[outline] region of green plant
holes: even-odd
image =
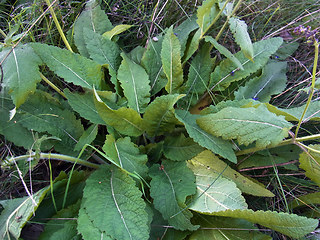
[[[236,168],[255,165],[260,158],[273,165],[297,158],[309,178],[319,185],[318,174],[320,170],[319,144],[308,145],[303,142],[319,139],[320,134],[305,136],[298,135],[300,126],[307,121],[319,121],[319,102],[311,102],[315,84],[315,69],[313,75],[310,96],[306,106],[287,109],[279,108],[269,103],[271,95],[281,93],[286,86],[286,62],[275,57],[283,43],[282,38],[273,38],[252,43],[245,23],[234,15],[242,1],[234,5],[228,1],[207,0],[199,7],[195,16],[189,18],[177,27],[170,26],[163,34],[149,40],[147,48],[137,47],[128,53],[123,52],[118,44],[119,35],[131,26],[123,25],[113,26],[95,0],[87,3],[85,9],[74,24],[73,35],[75,46],[69,46],[69,50],[39,43],[31,43],[5,48],[0,54],[3,72],[2,96],[0,114],[0,133],[16,145],[31,150],[26,156],[11,157],[2,162],[3,167],[18,162],[34,167],[39,159],[71,161],[74,165],[68,176],[64,171],[48,186],[29,196],[1,202],[0,233],[4,239],[19,238],[22,229],[29,220],[46,225],[39,239],[105,239],[155,239],[160,238],[189,239],[230,238],[234,236],[250,239],[271,239],[270,235],[262,234],[254,224],[256,223],[293,238],[302,237],[318,228],[318,220],[286,212],[250,210],[244,196],[273,197],[273,193],[260,183],[241,174]],[[241,50],[234,54],[218,42],[222,33],[228,26]],[[226,19],[215,39],[207,34],[220,18]],[[309,203],[320,204],[316,194],[299,199]],[[96,170],[92,172],[73,169],[77,163]],[[61,90],[61,82],[45,69],[44,65],[68,85]],[[215,55],[212,59],[213,48],[226,58],[220,61]],[[289,212],[300,205],[292,202],[287,204]],[[288,150],[294,154],[278,156],[274,153]],[[318,43],[314,38],[316,52],[314,70],[317,65]],[[51,86],[40,85],[41,79]],[[89,162],[92,156],[99,164]],[[299,123],[293,134],[294,123]],[[53,149],[56,153],[44,153]],[[58,93],[54,94],[50,87]]]

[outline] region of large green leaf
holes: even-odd
[[[253,61],[254,54],[252,42],[247,30],[247,26],[245,22],[236,17],[233,17],[229,18],[229,27],[235,39],[236,43],[240,46],[243,53],[246,57],[252,61]]]
[[[209,215],[223,216],[226,217],[239,218],[244,219],[253,223],[256,223],[261,225],[272,229],[288,236],[295,238],[299,238],[313,231],[318,225],[318,220],[299,216],[294,214],[282,213],[275,212],[269,211],[254,211],[250,209],[243,210],[237,209],[239,210],[228,210],[220,212],[216,212]]]
[[[147,107],[143,117],[144,126],[148,135],[151,136],[160,135],[164,133],[172,131],[175,127],[178,122],[174,114],[174,104],[185,95],[173,94],[175,95],[165,95],[158,97]]]
[[[94,100],[95,106],[100,116],[105,122],[107,125],[111,126],[121,133],[131,136],[140,136],[143,132],[143,121],[139,113],[132,109],[123,107],[116,110],[111,109],[108,105],[101,100],[96,91],[95,90],[95,95]]]
[[[149,220],[147,212],[145,211],[146,205],[141,196],[142,194],[135,185],[135,181],[123,171],[116,167],[110,167],[105,165],[96,171],[87,179],[81,208],[84,208],[88,217],[92,222],[93,226],[101,232],[107,233],[111,238],[128,240],[136,239],[147,240],[149,237],[149,228],[148,224]]]
[[[76,117],[74,113],[68,109],[64,109],[64,107],[54,98],[50,94],[38,91],[30,97],[20,108],[19,114],[19,120],[22,125],[30,130],[34,130],[38,132],[48,133],[61,139],[63,141],[55,143],[55,149],[66,154],[71,154],[76,155],[73,151],[78,139],[82,136],[84,130],[80,120],[76,119]]]
[[[36,88],[36,84],[41,81],[38,64],[39,65],[43,64],[42,63],[41,59],[35,54],[32,48],[28,45],[24,45],[22,46],[18,46],[15,48],[4,50],[0,52],[0,60],[5,62],[1,66],[3,70],[3,83],[4,88],[2,91],[6,90],[10,94],[12,99],[14,103],[17,108],[26,101],[27,97],[34,92]],[[10,51],[11,49],[12,51],[5,60],[4,59]]]
[[[241,195],[241,191],[239,190],[234,182],[224,177],[219,175],[217,172],[213,171],[206,166],[199,162],[190,160],[188,163],[188,167],[193,171],[196,177],[197,194],[192,197],[192,203],[188,208],[201,213],[209,213],[223,211],[229,209],[235,210],[236,209],[245,209],[248,207],[243,196]]]
[[[87,144],[91,144],[95,139],[97,135],[98,131],[98,125],[96,124],[94,124],[89,127],[89,128],[85,130],[83,134],[80,138],[75,147],[75,151],[81,151],[83,147]]]
[[[221,160],[210,151],[206,150],[201,153],[192,159],[191,160],[193,164],[201,165],[207,168],[213,172],[221,175],[226,178],[235,183],[240,190],[244,193],[256,196],[273,197],[274,195],[261,184],[256,182],[251,181],[250,179],[245,177],[230,167],[223,161]]]
[[[106,155],[115,162],[122,168],[126,170],[131,173],[138,173],[141,177],[145,178],[147,174],[148,168],[146,164],[148,159],[146,154],[141,154],[137,146],[133,143],[131,141],[129,137],[124,138],[120,138],[116,140],[112,135],[107,135],[105,143],[102,148]]]
[[[254,73],[263,67],[267,62],[272,54],[274,54],[281,45],[283,41],[282,38],[270,38],[272,39],[262,40],[253,44],[254,58],[254,62],[247,59],[242,51],[239,52],[234,55],[241,63],[244,68],[244,70],[237,71],[237,68],[230,59],[226,59],[221,62],[215,69],[211,76],[210,84],[210,88],[217,90],[223,90],[229,86],[233,82],[238,81],[245,78]]]
[[[182,85],[183,81],[183,72],[181,62],[181,57],[180,53],[181,51],[181,47],[180,43],[178,39],[173,32],[173,28],[172,27],[168,29],[168,30],[164,37],[162,44],[161,57],[162,64],[164,73],[166,74],[168,81],[165,87],[166,90],[169,94],[177,92],[177,89]]]
[[[145,70],[139,65],[130,60],[124,53],[121,55],[123,59],[118,71],[118,75],[117,75],[123,89],[125,97],[127,98],[129,107],[135,110],[139,113],[143,113],[146,107],[150,100],[150,81],[148,76]]]
[[[170,136],[166,137],[166,138],[163,145],[163,152],[165,156],[166,157],[171,160],[176,161],[184,161],[188,160],[192,158],[204,150],[201,146],[194,142],[191,138],[186,138],[182,133],[179,137],[175,136],[171,137]]]
[[[272,144],[274,146],[280,143],[284,138],[288,136],[288,132],[292,126],[292,124],[286,121],[283,116],[277,116],[273,113],[269,112],[265,106],[262,105],[257,108],[240,108],[228,107],[223,109],[217,113],[204,116],[197,119],[197,123],[202,129],[211,134],[216,136],[220,136],[224,139],[236,139],[241,144],[249,145],[251,143],[256,142],[257,147],[265,147]]]
[[[94,86],[99,89],[101,88],[103,73],[100,65],[91,60],[84,57],[78,54],[73,53],[67,50],[56,47],[38,43],[32,43],[32,47],[46,65],[60,77],[64,79],[67,82],[87,88],[91,89]]]
[[[94,100],[94,92],[92,91],[86,91],[84,94],[75,92],[71,92],[67,89],[65,89],[64,92],[67,97],[69,105],[71,106],[73,110],[80,114],[80,116],[88,120],[93,123],[98,124],[105,124],[105,123],[101,118],[98,112],[95,107]],[[116,95],[111,92],[107,91],[102,91],[104,92],[98,92],[100,98],[102,99],[110,105],[115,105],[113,104],[116,100]]]
[[[210,77],[210,73],[212,72],[214,61],[210,56],[210,52],[208,50],[209,47],[208,44],[204,44],[200,49],[200,50],[191,62],[189,70],[188,79],[186,83],[183,86],[180,91],[186,94],[185,98],[183,99],[184,105],[183,107],[194,106],[200,98],[207,89],[207,87]]]
[[[235,98],[239,100],[244,99],[248,99],[252,98],[261,102],[269,102],[272,95],[280,93],[285,89],[287,80],[286,74],[287,66],[287,62],[282,62],[270,61],[265,67],[261,76],[253,78],[245,84],[245,86],[239,88],[235,93]]]
[[[78,50],[83,56],[88,57],[90,56],[87,49],[86,39],[83,32],[85,28],[87,28],[99,34],[102,34],[114,28],[113,27],[107,16],[104,11],[100,7],[98,1],[94,0],[91,0],[87,2],[84,10],[77,19],[74,25],[74,40]]]
[[[2,211],[0,217],[0,238],[5,240],[12,239],[10,236],[14,236],[17,240],[19,237],[22,229],[27,222],[34,214],[34,213],[50,188],[49,186],[48,186],[33,194],[29,196],[21,198],[13,199],[8,202]]]
[[[199,215],[195,220],[201,224],[201,228],[196,231],[190,236],[189,240],[207,240],[211,239],[218,240],[224,240],[228,239],[233,240],[269,240],[273,239],[270,236],[260,233],[258,228],[251,223],[242,219],[235,219],[223,217],[207,216]]]
[[[193,115],[186,111],[182,110],[176,110],[175,113],[178,120],[184,124],[187,131],[190,137],[196,142],[203,147],[204,147],[221,156],[231,161],[232,162],[236,163],[236,157],[232,148],[232,144],[231,143],[220,138],[214,136],[208,133],[203,130],[196,124],[196,119],[200,116],[198,115]]]
[[[304,117],[303,122],[306,122],[312,120],[316,121],[320,121],[320,110],[319,112],[320,106],[320,101],[314,101],[312,102],[311,102],[306,112]],[[283,113],[281,114],[285,115],[287,119],[288,117],[288,121],[299,121],[303,113],[306,106],[306,103],[305,105],[299,107],[289,108],[290,109],[277,108]]]
[[[161,50],[163,38],[162,36],[158,36],[155,40],[150,39],[148,43],[148,46],[141,60],[141,64],[145,69],[148,75],[149,75],[151,88],[151,95],[158,93],[161,89],[165,87],[167,80],[163,71],[161,59]]]
[[[196,190],[195,181],[195,177],[190,169],[186,166],[186,162],[173,162],[169,160],[163,161],[160,167],[157,163],[150,168],[149,173],[152,179],[150,183],[151,188],[150,190],[150,194],[153,199],[153,203],[156,209],[161,212],[163,218],[169,222],[175,229],[182,230],[195,230],[199,227],[192,225],[190,221],[192,214],[189,210],[183,208],[186,208],[185,201],[188,196],[195,194]]]
[[[109,73],[111,77],[111,82],[117,87],[117,71],[120,65],[121,59],[120,54],[120,50],[118,46],[115,42],[103,37],[99,34],[90,29],[86,28],[82,31],[84,36],[87,50],[91,59],[98,63],[102,65],[107,65],[108,67]]]
[[[305,174],[305,175],[313,181],[319,186],[320,186],[320,177],[319,179],[320,173],[320,154],[316,152],[309,150],[306,152],[304,152],[300,154],[299,160],[300,164],[300,168],[304,169],[306,171]],[[320,150],[320,145],[309,145],[309,147],[318,151]]]
[[[212,25],[213,23],[219,15],[219,9],[217,3],[220,1],[216,0],[205,0],[199,8],[198,6],[197,15],[197,22],[200,28],[201,32],[201,37],[207,32]]]

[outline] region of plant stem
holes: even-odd
[[[96,169],[99,168],[100,165],[93,163],[77,158],[65,155],[52,153],[40,153],[40,157],[38,158],[42,159],[59,160],[72,163],[76,163],[84,166]],[[33,152],[33,153],[25,155],[17,156],[18,157],[13,157],[9,159],[2,163],[0,164],[4,165],[8,165],[16,161],[28,159],[28,160],[32,160],[37,157],[39,157],[35,155],[37,154]]]
[[[41,73],[40,72],[40,77],[50,86],[63,97],[66,99],[67,99],[66,95],[56,86],[48,79]]]
[[[312,81],[310,89],[310,91],[306,106],[300,119],[295,132],[295,137],[297,138],[300,127],[306,113],[310,104],[314,93],[315,81],[316,74],[317,68],[318,59],[319,49],[319,44],[317,40],[314,40],[315,52],[314,62],[313,67],[312,77]]]
[[[68,41],[65,36],[61,27],[54,11],[50,6],[51,5],[50,0],[45,0],[47,4],[50,8],[51,9],[49,9],[56,26],[62,39],[66,46],[69,51],[73,52],[73,51]]]

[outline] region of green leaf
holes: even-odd
[[[256,146],[262,148],[270,145],[275,146],[288,136],[288,132],[292,126],[292,124],[286,121],[283,116],[277,116],[273,113],[269,112],[266,107],[262,105],[257,108],[240,108],[228,107],[223,109],[217,113],[204,116],[197,119],[197,124],[205,131],[216,136],[220,136],[224,139],[236,139],[241,144],[248,145],[256,141]]]
[[[222,45],[218,43],[215,39],[210,36],[207,36],[203,39],[205,39],[205,41],[209,42],[222,54],[226,57],[232,62],[233,62],[235,66],[241,70],[245,70],[244,69],[240,61],[226,48]]]
[[[303,122],[312,121],[320,121],[320,110],[319,112],[320,106],[320,101],[314,101],[312,102],[311,102],[306,112],[304,117]],[[288,121],[299,121],[299,120],[301,117],[306,106],[306,104],[303,105],[299,107],[290,108],[288,109],[278,108],[288,119]]]
[[[3,84],[4,88],[2,91],[6,90],[10,94],[12,99],[14,103],[17,108],[26,101],[28,96],[33,93],[36,89],[36,84],[41,81],[41,79],[38,65],[41,65],[42,63],[41,59],[36,55],[30,45],[24,45],[22,46],[18,46],[12,49],[4,50],[0,52],[0,58],[1,62],[4,60],[2,65],[3,73]],[[4,59],[11,50],[12,51],[5,60]]]
[[[226,178],[221,176],[216,172],[213,171],[205,165],[196,161],[188,160],[188,166],[194,173],[196,177],[197,193],[191,199],[192,204],[188,208],[201,213],[209,213],[223,211],[229,209],[233,210],[238,209],[245,209],[248,207],[243,196],[241,195],[241,191],[239,190],[234,182]]]
[[[83,30],[83,34],[86,41],[86,47],[89,55],[91,59],[92,59],[99,64],[108,66],[109,73],[111,77],[111,82],[117,87],[117,71],[120,65],[121,59],[120,54],[120,50],[117,44],[110,40],[103,37],[99,34],[90,29],[86,28]]]
[[[187,131],[190,137],[196,142],[203,147],[204,147],[221,156],[235,163],[237,162],[236,157],[232,148],[232,144],[220,138],[214,136],[204,131],[196,124],[196,119],[200,116],[198,115],[193,115],[186,111],[181,110],[177,110],[175,111],[177,119],[184,124]]]
[[[85,208],[80,208],[79,213],[77,220],[77,229],[79,233],[81,233],[82,236],[84,240],[91,240],[95,239],[108,240],[114,240],[104,231],[100,231],[100,229],[96,227],[93,223],[93,222],[89,217],[87,213]]]
[[[250,179],[243,176],[239,173],[228,166],[225,162],[221,160],[210,151],[206,150],[201,153],[192,159],[191,160],[193,164],[201,165],[209,169],[213,172],[218,174],[222,173],[222,177],[224,177],[231,181],[233,181],[242,192],[248,194],[256,196],[271,197],[275,195],[265,188],[262,184],[255,182],[251,181]]]
[[[185,209],[185,201],[188,196],[195,194],[196,190],[195,181],[195,177],[190,169],[186,166],[186,162],[174,162],[167,160],[163,161],[160,167],[157,163],[150,168],[149,173],[152,179],[150,183],[150,194],[153,199],[153,203],[156,209],[161,212],[162,216],[166,220],[177,230],[195,230],[199,227],[192,225],[190,221],[192,214],[189,210]]]
[[[104,33],[103,34],[102,36],[110,40],[115,36],[118,35],[132,27],[132,25],[121,24],[116,26],[113,29]]]
[[[87,88],[91,89],[94,86],[99,89],[101,88],[103,73],[100,65],[78,54],[73,53],[67,50],[56,47],[38,43],[32,43],[32,47],[46,65],[60,77],[64,79],[67,82]]]
[[[46,132],[61,139],[63,141],[55,143],[55,149],[58,151],[63,152],[67,154],[76,155],[73,151],[75,145],[77,141],[82,135],[84,130],[80,120],[76,119],[76,117],[73,112],[67,109],[64,109],[62,105],[54,98],[50,94],[38,91],[31,96],[20,108],[20,123],[25,127],[36,131],[45,133]]]
[[[174,161],[184,161],[188,160],[192,158],[204,150],[203,147],[200,146],[196,143],[190,138],[186,138],[183,133],[178,137],[175,136],[171,137],[169,136],[165,139],[163,147],[163,152],[166,158],[167,158]]]
[[[201,29],[198,29],[191,38],[190,43],[187,45],[184,56],[183,57],[183,65],[191,58],[194,53],[198,50],[200,41],[201,39]]]
[[[215,69],[213,73],[211,74],[210,87],[211,90],[223,90],[229,86],[233,82],[243,79],[256,72],[264,66],[268,61],[270,56],[276,52],[283,42],[282,38],[270,38],[272,39],[262,40],[253,44],[254,58],[254,62],[247,59],[242,51],[239,52],[234,55],[241,63],[244,68],[243,72],[240,70],[236,72],[237,68],[230,59],[226,59],[221,62]]]
[[[75,92],[71,92],[67,89],[65,89],[64,92],[67,97],[69,105],[73,108],[72,109],[80,114],[80,116],[86,119],[95,124],[105,124],[105,123],[101,118],[98,112],[95,107],[94,100],[94,95],[93,91],[87,91],[83,94]],[[111,103],[114,103],[116,100],[116,95],[111,92],[107,91],[102,91],[104,92],[97,91],[99,95],[99,97],[109,104],[110,105],[115,105]]]
[[[96,124],[92,124],[88,129],[84,131],[83,135],[81,136],[74,149],[75,151],[79,151],[83,148],[85,144],[91,144],[95,139],[97,135],[98,131],[98,125]]]
[[[76,227],[77,229],[76,219],[71,220],[71,219],[76,217],[78,213],[80,206],[80,202],[79,200],[76,204],[72,205],[65,209],[61,210],[48,221],[45,226],[44,232],[42,232],[39,238],[39,240],[49,240],[64,239],[81,240],[82,238],[78,235],[77,231]]]
[[[201,224],[201,228],[196,231],[190,236],[189,240],[206,240],[210,239],[219,240],[233,239],[242,240],[269,240],[273,239],[270,236],[260,233],[258,228],[251,223],[242,219],[235,219],[223,217],[207,216],[199,215],[195,220]]]
[[[246,57],[252,61],[253,61],[254,56],[254,52],[252,42],[247,30],[247,26],[245,22],[235,17],[231,17],[229,20],[229,27],[235,39],[236,43],[240,46],[242,51],[245,56]]]
[[[113,27],[107,16],[104,11],[100,7],[98,1],[94,0],[91,0],[87,2],[84,10],[77,19],[74,25],[74,40],[78,50],[79,50],[80,54],[86,57],[89,57],[89,54],[86,47],[87,47],[86,40],[83,32],[85,28],[87,28],[99,34],[103,34],[103,33],[113,29]]]
[[[118,78],[120,82],[124,92],[124,94],[128,101],[128,106],[135,110],[139,113],[143,113],[150,100],[150,81],[148,76],[145,70],[139,65],[130,60],[123,52],[121,55],[123,59],[118,71]]]
[[[202,110],[200,114],[203,115],[207,115],[213,113],[217,113],[223,109],[227,107],[243,108],[260,106],[261,104],[261,103],[252,99],[244,99],[240,100],[232,100],[222,101],[218,103],[215,105],[211,105],[208,107]]]
[[[122,168],[126,170],[131,173],[137,173],[143,178],[145,178],[147,174],[148,168],[146,164],[148,159],[146,154],[141,154],[137,146],[133,143],[131,141],[129,137],[117,139],[117,140],[111,135],[107,135],[105,143],[102,148],[106,155],[115,162]]]
[[[320,177],[319,179],[320,171],[320,154],[309,149],[308,148],[308,152],[305,152],[301,153],[299,159],[300,165],[299,167],[305,170],[305,175],[309,178],[319,186],[320,186]],[[320,145],[308,145],[308,147],[317,151],[319,151],[320,149]]]
[[[320,192],[313,192],[315,193],[311,193],[303,195],[295,199],[289,203],[289,208],[292,209],[302,207],[318,205],[320,204]]]
[[[95,106],[100,116],[105,122],[106,124],[111,126],[121,133],[126,135],[133,136],[140,136],[144,130],[143,125],[143,121],[139,113],[132,109],[123,107],[116,110],[111,109],[107,104],[102,101],[95,90],[95,95],[94,100]]]
[[[141,64],[145,69],[148,75],[149,75],[151,88],[151,95],[155,95],[157,93],[163,88],[164,88],[167,82],[167,80],[163,71],[161,59],[161,51],[163,38],[162,36],[158,36],[155,40],[149,40],[147,49],[144,54],[141,60]]]
[[[177,101],[185,95],[173,94],[175,95],[165,95],[158,97],[151,103],[147,107],[143,117],[143,123],[147,133],[150,136],[157,136],[174,130],[175,126],[178,122],[175,117],[174,110],[174,106]]]
[[[173,28],[172,27],[168,29],[168,30],[164,37],[162,44],[161,57],[162,64],[164,73],[166,74],[168,81],[165,87],[166,91],[170,94],[177,92],[177,89],[182,85],[183,81],[183,72],[181,62],[181,57],[180,53],[181,51],[181,47],[180,43],[178,39],[173,32]]]
[[[217,212],[210,214],[212,215],[244,219],[253,223],[256,223],[261,225],[272,229],[293,238],[299,238],[313,231],[318,225],[318,220],[299,216],[294,214],[282,213],[275,212],[269,211],[254,211],[250,209],[243,210],[237,209],[239,210],[228,210],[221,212]]]
[[[200,28],[201,32],[200,38],[207,32],[214,22],[219,15],[219,9],[217,3],[220,1],[214,0],[207,0],[202,3],[202,4],[197,10],[197,22]]]
[[[198,54],[195,56],[190,65],[189,71],[188,78],[187,82],[182,86],[181,93],[183,89],[183,91],[186,95],[183,100],[186,106],[191,106],[197,103],[197,102],[202,95],[207,90],[207,86],[210,78],[210,73],[212,72],[214,61],[210,56],[210,51],[208,51],[208,44],[204,44],[201,48]]]
[[[111,238],[127,240],[128,239],[137,239],[146,240],[149,238],[148,215],[145,209],[146,205],[141,197],[141,193],[135,185],[135,181],[123,171],[116,167],[109,167],[105,165],[96,171],[87,179],[81,208],[84,208],[89,218],[92,222],[93,226],[101,232],[106,232]]]
[[[287,80],[286,74],[287,68],[287,62],[282,62],[270,61],[265,67],[262,71],[262,75],[254,78],[248,81],[244,86],[239,88],[234,94],[237,100],[246,99],[257,99],[261,102],[269,102],[272,95],[280,93],[285,89]]]
[[[42,200],[50,188],[48,186],[35,193],[30,196],[11,200],[8,203],[2,211],[0,217],[0,239],[11,239],[10,236],[12,236],[18,239],[20,235],[22,229],[28,221],[34,214]]]

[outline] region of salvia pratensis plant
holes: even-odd
[[[271,38],[252,43],[245,22],[236,17],[235,13],[241,2],[234,4],[229,1],[205,0],[194,15],[177,26],[171,26],[158,36],[149,39],[146,47],[137,47],[130,52],[124,52],[118,42],[122,33],[132,26],[126,25],[114,26],[96,1],[90,0],[67,36],[60,32],[67,49],[41,43],[7,44],[0,53],[2,73],[0,121],[0,133],[15,145],[28,150],[26,155],[8,157],[1,162],[3,168],[26,165],[32,170],[40,159],[68,161],[74,166],[69,173],[62,172],[46,187],[36,192],[29,191],[26,197],[1,201],[0,239],[19,239],[23,227],[30,221],[43,224],[45,228],[38,239],[129,239],[272,239],[272,230],[293,238],[301,238],[318,228],[318,219],[290,213],[304,203],[319,204],[319,191],[287,204],[287,211],[249,209],[247,198],[273,198],[274,193],[262,184],[240,173],[241,168],[259,165],[261,160],[270,164],[299,159],[299,167],[305,170],[305,175],[320,187],[320,145],[314,144],[320,135],[301,135],[300,126],[309,121],[319,121],[319,101],[312,101],[318,56],[318,42],[314,38],[315,54],[312,83],[308,92],[309,98],[305,105],[288,109],[280,108],[269,103],[272,95],[280,93],[286,88],[287,62],[281,56],[285,48],[282,38]],[[228,28],[240,50],[234,54],[219,41]],[[271,230],[262,233],[255,224]],[[84,166],[81,171],[74,168],[77,164]],[[213,25],[218,31],[211,31]],[[61,29],[56,18],[57,27]]]

